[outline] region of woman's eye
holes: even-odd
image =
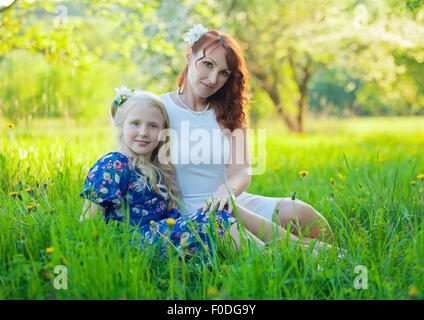
[[[157,128],[158,126],[154,124],[151,124],[150,127],[153,128]]]
[[[221,74],[225,77],[227,77],[229,74],[230,73],[226,71],[222,71]]]
[[[133,122],[134,127],[135,126],[138,126],[139,124],[139,122]]]
[[[208,67],[212,67],[212,63],[208,61],[206,61],[203,63],[207,66],[206,67],[210,68]]]

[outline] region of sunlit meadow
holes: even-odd
[[[424,284],[424,232],[422,224],[424,193],[424,118],[342,119],[308,120],[305,127],[310,131],[304,135],[294,135],[283,131],[281,122],[259,122],[258,127],[267,128],[267,162],[265,174],[254,176],[248,191],[264,195],[290,197],[295,191],[297,198],[312,205],[327,218],[335,234],[335,244],[349,252],[341,261],[334,252],[321,252],[317,258],[293,246],[283,248],[275,243],[269,244],[271,253],[265,253],[252,246],[247,246],[237,255],[228,250],[213,257],[208,265],[199,260],[184,262],[172,253],[158,259],[155,252],[137,250],[129,245],[130,234],[119,230],[115,225],[107,225],[99,218],[82,223],[78,221],[84,203],[79,197],[87,170],[99,157],[114,147],[114,136],[107,121],[81,122],[58,120],[41,120],[13,123],[0,119],[1,136],[0,145],[0,299],[378,299],[422,299]],[[67,288],[55,289],[55,266],[67,267]]]

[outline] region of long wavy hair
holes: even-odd
[[[247,95],[248,90],[247,79],[247,70],[240,46],[234,38],[229,35],[220,32],[216,30],[210,30],[201,37],[191,48],[193,53],[196,54],[202,49],[203,56],[196,60],[196,65],[199,60],[204,58],[206,50],[210,48],[215,48],[219,46],[223,47],[225,51],[228,66],[231,71],[230,75],[225,84],[215,93],[206,99],[215,110],[217,122],[224,127],[232,131],[238,128],[246,128],[246,118],[245,109],[249,103]],[[187,80],[188,68],[187,63],[178,77],[177,82],[178,87],[184,86]]]
[[[164,122],[162,130],[170,130],[170,121],[165,107],[159,97],[152,93],[136,90],[131,97],[119,106],[112,103],[110,110],[111,121],[117,130],[117,140],[119,147],[118,151],[126,156],[129,160],[129,167],[134,169],[137,168],[143,175],[141,175],[135,170],[136,174],[144,179],[144,175],[147,177],[153,191],[161,195],[168,200],[168,205],[167,209],[177,208],[178,204],[174,199],[179,197],[179,190],[175,178],[175,173],[173,165],[168,161],[164,161],[164,158],[170,159],[170,148],[166,149],[164,154],[160,154],[161,147],[166,148],[165,144],[170,145],[170,137],[166,135],[166,139],[159,141],[158,145],[152,153],[150,162],[145,162],[143,157],[135,153],[129,148],[125,142],[122,128],[128,111],[134,106],[139,103],[145,103],[159,110],[163,116]]]

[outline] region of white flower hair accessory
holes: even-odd
[[[204,34],[208,32],[208,29],[204,27],[200,24],[195,24],[187,33],[185,37],[184,36],[184,40],[190,47],[194,45]]]
[[[116,91],[114,102],[113,100],[114,105],[119,106],[127,100],[127,99],[133,95],[134,91],[134,89],[129,89],[122,85],[121,86],[120,88],[115,88],[115,92]]]

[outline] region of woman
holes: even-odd
[[[244,107],[248,104],[247,94],[247,70],[238,44],[232,37],[215,30],[208,30],[197,24],[189,31],[187,41],[189,47],[185,55],[185,65],[177,81],[178,89],[160,96],[170,117],[171,125],[177,135],[174,146],[174,156],[173,161],[177,179],[180,188],[183,211],[193,212],[200,208],[204,210],[217,207],[219,211],[225,208],[231,213],[233,209],[231,198],[235,199],[236,208],[244,212],[243,208],[260,215],[270,221],[280,222],[282,227],[287,228],[290,223],[294,227],[289,230],[296,235],[300,232],[308,238],[316,238],[322,241],[333,241],[333,234],[327,220],[311,206],[299,200],[288,198],[274,198],[251,194],[245,192],[251,181],[251,169],[247,146],[247,134]],[[222,133],[218,138],[217,131]]]

